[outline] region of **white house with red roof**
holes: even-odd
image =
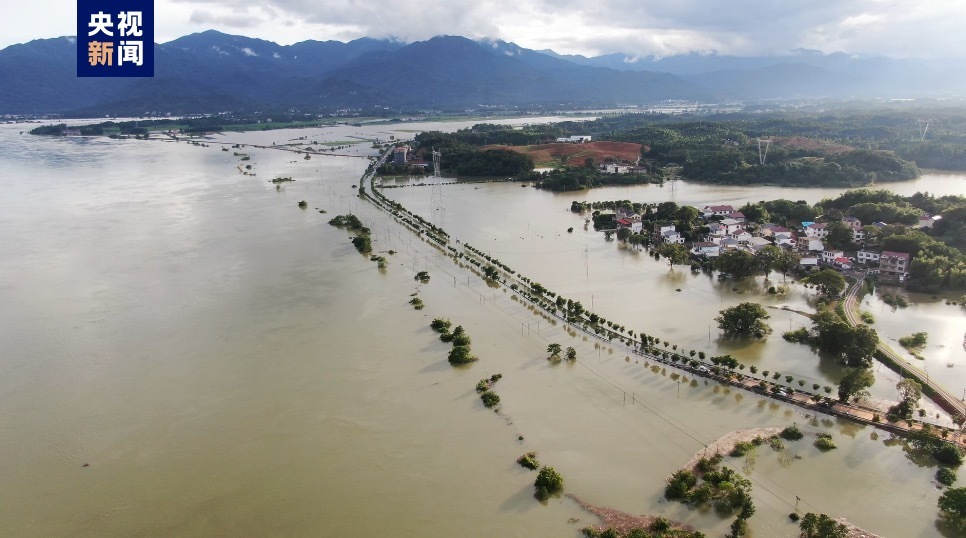
[[[726,216],[736,211],[731,205],[707,205],[702,208],[702,213],[703,217],[707,218],[713,216]]]
[[[852,261],[846,257],[839,257],[832,261],[834,265],[839,268],[845,270],[851,269],[852,265]]]
[[[731,238],[737,241],[746,242],[750,240],[753,237],[751,233],[745,229],[739,228],[731,232],[729,235]]]

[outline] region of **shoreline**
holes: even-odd
[[[647,530],[660,517],[642,514],[635,515],[609,508],[590,504],[571,492],[564,495],[575,502],[584,510],[598,517],[601,521],[596,525],[587,525],[602,533],[608,529],[613,529],[622,535],[626,534],[635,529],[642,529]],[[693,528],[675,521],[670,521],[672,528],[682,530],[693,531]]]
[[[705,446],[707,447],[695,454],[681,469],[694,470],[698,462],[703,458],[710,458],[717,454],[727,456],[739,442],[749,442],[758,437],[766,439],[780,433],[783,428],[777,427],[761,427],[731,431]]]

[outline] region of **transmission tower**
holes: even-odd
[[[925,139],[928,129],[932,122],[932,119],[927,120],[923,120],[919,119],[921,120],[917,120],[918,128],[919,126],[920,139],[921,143]]]
[[[772,142],[772,139],[767,139],[757,138],[758,145],[759,155],[760,164],[764,165],[766,162],[768,148]]]
[[[430,209],[432,213],[432,220],[437,227],[442,227],[445,216],[445,206],[443,201],[440,168],[440,163],[441,153],[434,148],[432,151],[434,175],[433,182],[431,186],[431,192]]]

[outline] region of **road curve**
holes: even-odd
[[[966,417],[966,404],[951,394],[942,386],[929,378],[927,374],[907,361],[880,340],[877,345],[877,350],[899,365],[903,370],[902,375],[913,377],[924,387],[928,386],[932,391],[930,396],[940,407],[954,416],[960,415]],[[856,281],[845,294],[843,309],[850,324],[854,326],[861,324],[857,317],[858,303],[857,299],[858,293],[865,281],[860,276],[856,275]]]

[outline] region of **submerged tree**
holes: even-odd
[[[737,305],[720,311],[719,316],[715,318],[719,327],[727,334],[735,335],[750,334],[763,335],[770,331],[770,327],[763,321],[771,317],[760,304],[749,302],[744,302]]]

